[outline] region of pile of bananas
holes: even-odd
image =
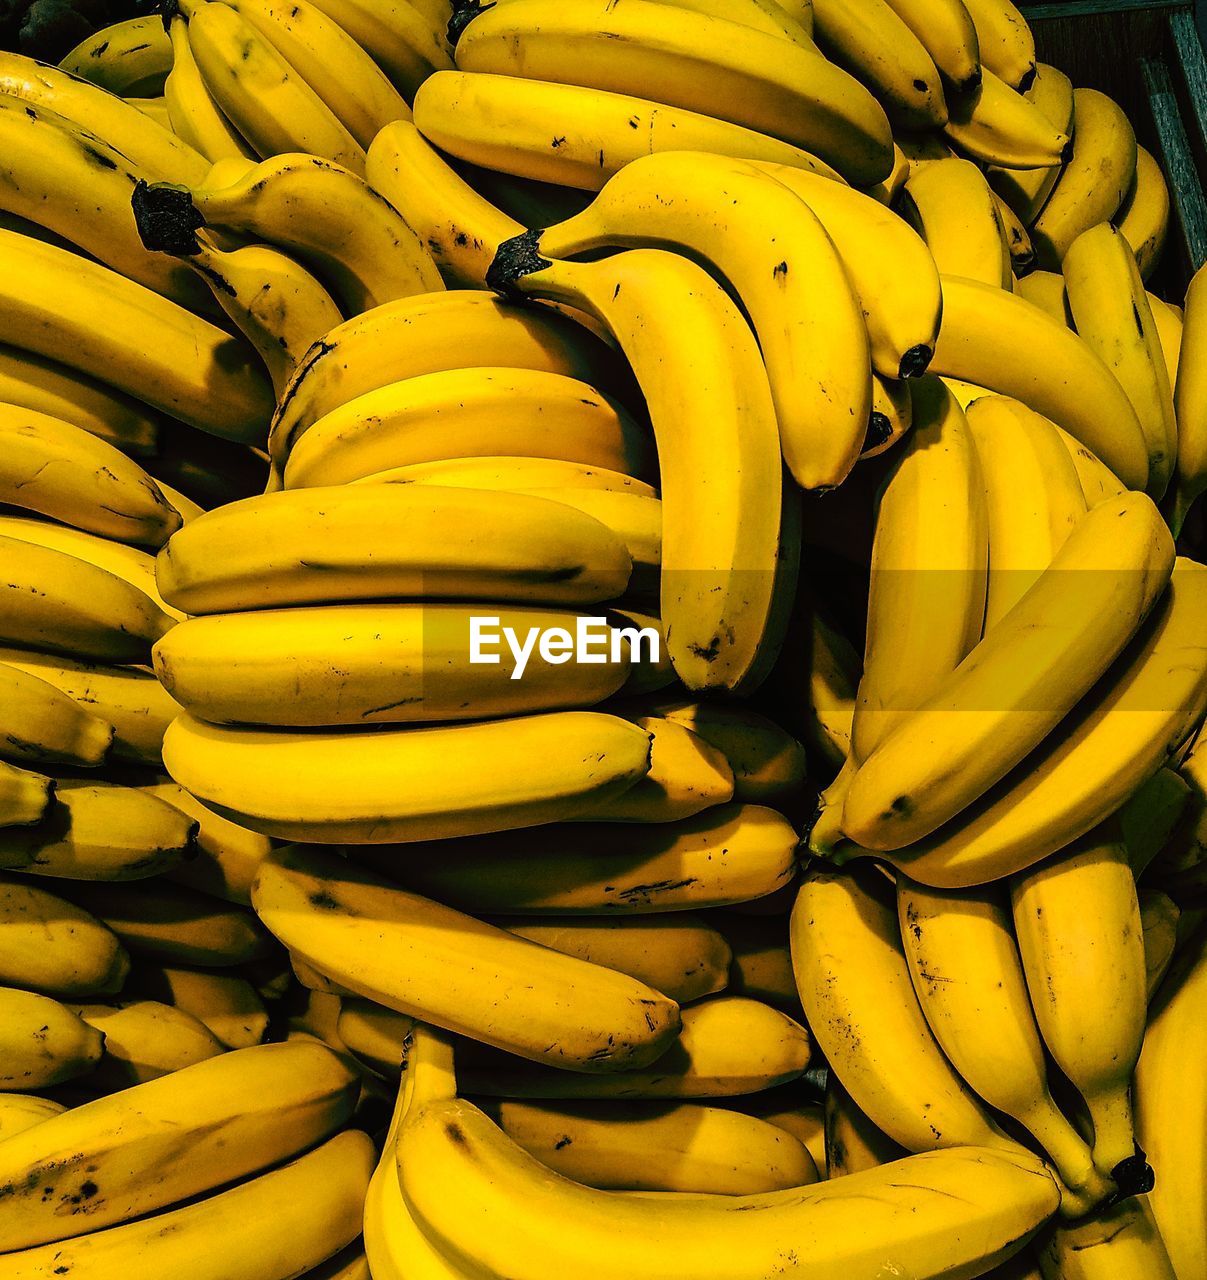
[[[167,0],[162,11],[102,29],[53,66],[0,54],[0,1280],[608,1280],[1207,1279],[1207,736],[1207,569],[1191,558],[1207,476],[1207,272],[1173,305],[1154,290],[1171,208],[1165,177],[1116,103],[1044,64],[1011,0]]]

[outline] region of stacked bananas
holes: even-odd
[[[1194,1067],[1207,1016],[1207,569],[1193,559],[1207,458],[1207,274],[1175,306],[1160,296],[1170,193],[1118,105],[1044,62],[1011,0],[177,0],[87,38],[56,67],[0,53],[0,557],[0,1280],[158,1275],[168,1280],[628,1280],[989,1276],[1009,1280],[1205,1280],[1207,1271],[1207,1085]]]

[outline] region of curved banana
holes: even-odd
[[[1064,278],[1062,274],[1038,269],[1019,278],[1015,292],[1024,299],[1043,310],[1061,324],[1069,328],[1075,328],[1069,310]]]
[[[368,53],[407,101],[411,101],[420,85],[435,72],[452,69],[453,63],[445,33],[452,7],[441,0],[432,3],[419,0],[414,4],[402,0],[312,0],[313,5],[340,26]],[[439,10],[438,16],[429,11],[434,8]]]
[[[1114,833],[1098,831],[1049,861],[1016,875],[1009,883],[1018,943],[1037,1021],[1052,1058],[1084,1098],[1093,1122],[1093,1161],[1100,1174],[1114,1177],[1123,1193],[1146,1189],[1136,1175],[1144,1156],[1135,1157],[1130,1097],[1131,1078],[1140,1054],[1146,1019],[1147,995],[1142,925],[1134,878],[1125,847]]]
[[[341,998],[337,1027],[339,1037],[358,1060],[387,1080],[398,1079],[403,1059],[406,1055],[406,1041],[413,1031],[415,1020],[369,1000],[364,1000],[349,993]],[[310,968],[299,957],[291,956],[291,964],[295,973],[311,981],[326,983],[331,981]]]
[[[926,1022],[913,987],[893,903],[891,884],[865,863],[849,872],[815,870],[805,875],[790,920],[792,962],[807,1021],[833,1071],[859,1107],[879,1129],[911,1152],[956,1146],[1013,1146],[949,1063]]]
[[[113,742],[115,731],[113,725],[48,682],[29,672],[0,661],[0,757],[34,764],[61,763],[95,767],[104,760]]]
[[[1011,252],[991,191],[981,171],[971,161],[954,159],[931,162],[905,183],[902,214],[914,225],[932,252],[938,270],[944,275],[973,279],[998,288],[1010,288]]]
[[[452,70],[437,72],[424,82],[414,98],[415,126],[432,145],[458,159],[507,174],[592,191],[636,157],[658,151],[687,149],[800,167],[841,181],[836,170],[809,150],[714,116],[658,102],[658,86],[651,86],[655,99],[560,82]]]
[[[636,159],[608,181],[585,211],[541,232],[532,249],[541,256],[564,260],[598,248],[669,248],[708,265],[728,282],[747,312],[766,365],[785,463],[802,488],[831,487],[841,482],[859,455],[871,407],[869,342],[861,311],[838,252],[807,204],[773,178],[738,160],[681,151]],[[740,222],[732,220],[735,205],[744,210]]]
[[[264,834],[319,843],[412,841],[499,831],[567,819],[587,805],[620,793],[644,776],[649,767],[649,734],[616,717],[590,712],[553,712],[515,719],[449,727],[376,731],[296,732],[219,728],[182,715],[170,727],[164,740],[164,761],[171,776],[210,808]],[[463,765],[451,772],[445,767],[445,753],[465,752]]]
[[[247,442],[262,442],[271,407],[271,389],[257,367],[259,359],[246,344],[141,285],[74,254],[7,231],[0,231],[0,320],[6,332],[30,350],[91,375],[205,431]],[[105,325],[96,325],[96,298],[105,298]],[[149,326],[153,326],[154,342],[144,340]]]
[[[1207,273],[1200,268],[1193,278],[1186,292],[1183,332],[1175,386],[1175,405],[1178,447],[1171,515],[1171,525],[1175,532],[1179,532],[1191,508],[1207,487],[1207,374],[1202,353],[1207,349]]]
[[[574,505],[582,503],[581,509],[590,511],[591,501],[603,503],[605,495],[654,499],[658,492],[646,482],[612,469],[556,458],[537,456],[486,455],[445,458],[393,467],[356,478],[352,484],[403,483],[433,484],[460,488],[493,489],[535,493]],[[607,523],[606,515],[601,504],[599,518]]]
[[[1038,307],[1019,296],[977,282],[948,277],[943,280],[944,299],[943,322],[932,363],[933,373],[961,379],[1019,400],[1066,430],[1073,437],[1090,448],[1130,488],[1143,489],[1148,479],[1147,447],[1134,410],[1118,381],[1089,345]]]
[[[64,1005],[49,997],[0,986],[0,1090],[13,1091],[42,1089],[85,1075],[94,1069],[103,1054],[103,1036]],[[18,1134],[5,1142],[21,1143],[31,1130]]]
[[[761,356],[749,326],[719,285],[694,263],[662,250],[633,250],[591,263],[550,262],[535,252],[536,232],[503,245],[491,274],[494,287],[573,306],[597,317],[615,336],[644,391],[658,444],[663,510],[661,611],[674,670],[690,690],[729,689],[756,683],[775,643],[775,589],[781,530],[779,445],[774,406]]]
[[[856,1105],[835,1073],[829,1072],[826,1080],[824,1102],[822,1110],[824,1152],[827,1178],[831,1180],[875,1168],[905,1158],[909,1153],[876,1127]]]
[[[1170,212],[1170,194],[1160,165],[1148,150],[1138,146],[1136,172],[1131,185],[1114,217],[1113,221],[1133,249],[1141,277],[1147,281],[1159,262],[1167,234]]]
[[[766,896],[792,879],[797,836],[788,820],[774,810],[755,805],[727,805],[672,825],[637,825],[624,831],[624,853],[617,853],[617,828],[609,823],[554,826],[538,831],[497,835],[429,848],[430,856],[410,857],[401,868],[393,854],[366,852],[373,864],[392,873],[410,888],[474,914],[603,916],[651,913],[729,905]]]
[[[912,715],[864,759],[851,782],[843,807],[842,828],[847,836],[868,849],[898,849],[924,838],[979,799],[1050,734],[1123,650],[1167,586],[1174,562],[1174,545],[1156,507],[1144,495],[1131,494],[1099,504],[1078,523],[1031,588]]]
[[[1174,957],[1178,941],[1178,928],[1181,910],[1167,894],[1153,890],[1144,890],[1139,893],[1140,916],[1143,930],[1147,998],[1150,1005]],[[1135,868],[1136,862],[1135,851],[1129,841],[1128,846],[1129,857]]]
[[[545,370],[483,366],[422,374],[387,384],[338,406],[314,423],[291,450],[282,475],[286,489],[347,483],[390,469],[461,459],[500,457],[563,460],[636,477],[655,474],[654,450],[649,436],[613,398],[579,379]],[[535,474],[524,484],[529,488],[540,484]]]
[[[589,1189],[547,1171],[466,1101],[431,1103],[407,1121],[397,1155],[403,1198],[428,1240],[473,1274],[510,1274],[521,1280],[562,1273],[592,1280],[621,1273],[633,1279],[747,1280],[776,1273],[801,1278],[867,1272],[884,1264],[921,1279],[1008,1257],[1051,1211],[1058,1195],[1036,1159],[1018,1149],[1003,1153],[980,1149],[930,1154],[844,1182],[750,1197],[645,1197]],[[485,1218],[499,1226],[488,1234],[466,1226]],[[548,1232],[551,1221],[574,1223],[573,1231]],[[882,1212],[868,1219],[867,1199],[874,1197]],[[909,1179],[908,1192],[894,1184],[903,1175]],[[904,1214],[912,1226],[907,1233],[899,1223]]]
[[[258,914],[283,943],[345,987],[388,1007],[529,1059],[574,1073],[621,1073],[644,1067],[671,1047],[680,1030],[677,1004],[626,975],[539,946],[396,887],[330,854],[298,848],[272,854],[262,865],[251,895]]]
[[[225,1048],[238,1049],[260,1044],[264,1039],[268,1026],[268,1014],[260,996],[245,978],[215,971],[156,965],[143,956],[140,960],[132,986],[190,1014],[206,1026]]]
[[[1063,172],[1059,165],[1028,170],[990,167],[988,174],[990,184],[1026,225],[1032,224]],[[1074,92],[1071,80],[1061,70],[1044,63],[1037,63],[1034,82],[1024,95],[1063,133],[1071,137],[1073,132]]]
[[[1073,136],[1072,152],[1054,188],[1030,229],[1040,266],[1056,271],[1069,247],[1081,232],[1115,216],[1136,175],[1138,151],[1134,131],[1124,112],[1111,98],[1091,88],[1074,89]]]
[[[1061,1280],[1178,1280],[1162,1237],[1153,1219],[1148,1196],[1133,1196],[1094,1214],[1084,1222],[1056,1226],[1042,1241],[1040,1268],[1043,1276]]]
[[[977,30],[967,9],[961,0],[887,0],[890,6],[921,43],[931,58],[944,82],[959,94],[974,91],[982,76]]]
[[[173,63],[172,49],[159,14],[150,14],[105,26],[84,39],[59,60],[58,66],[61,70],[91,82],[112,93],[126,98],[157,92]]]
[[[0,1139],[16,1135],[66,1110],[65,1105],[33,1094],[3,1093],[0,1097]]]
[[[1184,317],[1184,311],[1165,302],[1152,293],[1146,291],[1148,300],[1156,327],[1164,360],[1166,365],[1171,388],[1176,388],[1176,382],[1180,356]]]
[[[1101,222],[1078,236],[1069,247],[1062,262],[1067,301],[1079,334],[1111,370],[1129,398],[1141,427],[1149,455],[1148,494],[1160,502],[1173,472],[1178,443],[1173,401],[1163,350],[1135,257],[1123,232]]]
[[[94,1074],[94,1081],[106,1090],[127,1088],[174,1072],[221,1054],[225,1048],[196,1017],[172,1006],[149,1000],[135,1000],[116,1007],[100,1004],[76,1005],[75,1012],[104,1035],[105,1053]]]
[[[1052,121],[1038,106],[1010,87],[985,65],[980,86],[965,98],[953,100],[944,133],[959,151],[976,160],[1005,169],[1028,170],[1057,167],[1065,160],[1071,144],[1068,133]]]
[[[1035,256],[1029,233],[1025,225],[1011,207],[991,188],[991,194],[1009,251],[1012,269],[1011,288],[1015,287],[1019,278],[1024,276],[1034,268]]]
[[[15,876],[0,878],[0,982],[64,999],[114,994],[122,987],[130,971],[130,958],[117,937],[94,917],[34,883]],[[0,1122],[0,1135],[8,1136]]]
[[[851,751],[852,729],[856,695],[861,672],[861,659],[845,635],[814,608],[809,619],[807,682],[796,691],[804,726],[803,736],[812,760],[823,762],[828,780],[841,768]]]
[[[1036,69],[1035,42],[1025,17],[1010,0],[963,0],[976,29],[978,47],[984,67],[1000,77],[1011,87],[1026,90]]]
[[[456,64],[462,72],[522,76],[529,80],[575,84],[595,90],[652,97],[674,107],[713,115],[804,149],[835,166],[849,181],[870,184],[885,178],[892,168],[891,133],[883,110],[867,89],[816,52],[746,27],[643,0],[628,0],[622,7],[598,2],[569,10],[551,0],[514,0],[476,16],[457,42]]]
[[[1104,498],[1117,496],[1127,491],[1118,479],[1093,452],[1075,440],[1057,426],[1057,434],[1073,461],[1087,506],[1091,507]]]
[[[164,96],[169,122],[173,133],[213,163],[243,159],[254,161],[254,151],[217,105],[198,66],[190,45],[186,20],[178,13],[170,19],[169,31],[173,57],[171,68],[164,85]]]
[[[6,827],[26,826],[40,822],[48,811],[52,801],[54,786],[53,780],[40,774],[0,761],[0,819]],[[16,860],[19,864],[24,862],[24,855],[19,855]]]

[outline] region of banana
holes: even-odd
[[[1115,833],[1097,831],[1053,859],[1012,878],[1010,888],[1016,933],[1036,1018],[1053,1059],[1083,1097],[1093,1122],[1093,1161],[1100,1174],[1113,1176],[1124,1194],[1144,1189],[1136,1168],[1143,1170],[1143,1156],[1136,1158],[1130,1099],[1131,1077],[1140,1054],[1146,1018],[1146,986],[1143,935],[1134,878],[1125,849]],[[1092,1019],[1083,1016],[1087,1008],[1095,1010]]]
[[[611,625],[631,632],[635,637],[630,676],[620,691],[621,697],[638,696],[663,690],[677,681],[669,659],[665,629],[659,616],[626,604],[611,606],[606,615]],[[640,637],[648,637],[656,634],[660,640],[655,651]]]
[[[104,760],[114,740],[115,727],[46,681],[26,671],[0,661],[0,757],[36,764],[62,763],[94,767]]]
[[[651,477],[657,467],[650,437],[616,400],[580,379],[542,370],[485,366],[460,370],[441,370],[390,383],[333,408],[300,437],[284,468],[285,489],[342,484],[386,470],[454,459],[501,456],[564,460],[636,476]]]
[[[1143,890],[1138,895],[1143,933],[1147,999],[1150,1005],[1174,957],[1177,941],[1180,908],[1167,894],[1152,890]],[[1129,845],[1129,858],[1135,858]]]
[[[1061,166],[1048,166],[1028,170],[990,167],[988,176],[991,187],[1014,211],[1020,220],[1028,226],[1033,223],[1061,175]],[[1058,130],[1071,137],[1073,133],[1074,93],[1072,82],[1061,70],[1044,63],[1037,63],[1034,82],[1024,94]]]
[[[879,871],[865,865],[848,873],[817,870],[805,875],[790,920],[792,958],[798,988],[808,1023],[833,1072],[874,1125],[911,1152],[956,1146],[1008,1147],[1012,1145],[949,1063],[926,1022],[913,987],[892,900],[892,888]]]
[[[103,1036],[64,1005],[49,997],[0,986],[0,1091],[17,1091],[46,1088],[84,1075],[96,1066],[103,1053]],[[22,1138],[19,1134],[10,1140],[15,1143]]]
[[[801,1010],[793,973],[786,929],[776,924],[769,928],[767,920],[756,917],[745,917],[731,913],[716,913],[715,920],[732,948],[732,959],[729,988],[733,993],[750,997],[797,1014]]]
[[[1135,258],[1122,232],[1101,222],[1078,236],[1069,246],[1062,262],[1068,304],[1079,334],[1113,372],[1134,407],[1150,455],[1148,491],[1157,502],[1162,498],[1174,469],[1178,442],[1172,393],[1162,347]]]
[[[868,333],[838,251],[806,203],[770,176],[728,158],[681,151],[638,158],[610,179],[585,211],[541,232],[532,249],[543,258],[566,259],[598,248],[666,247],[701,261],[726,280],[747,311],[765,361],[785,463],[803,488],[832,487],[842,481],[859,454],[871,407]],[[744,210],[740,222],[732,220],[735,206]]]
[[[271,948],[271,940],[249,912],[160,878],[134,885],[94,882],[86,884],[63,881],[56,886],[56,891],[90,912],[108,926],[131,951],[172,963],[208,968],[226,968],[263,958]]]
[[[112,753],[115,758],[146,764],[158,764],[164,731],[180,709],[149,672],[135,667],[109,667],[74,661],[68,657],[0,647],[0,663],[46,682],[61,691],[86,711],[113,726]]]
[[[445,32],[452,8],[439,0],[434,5],[421,0],[413,4],[403,0],[380,0],[376,4],[362,0],[314,0],[314,6],[345,30],[373,59],[407,101],[411,101],[420,85],[435,72],[452,69],[453,63]]]
[[[429,858],[408,856],[402,867],[392,852],[369,857],[374,865],[395,875],[410,888],[470,912],[529,915],[647,913],[727,905],[768,895],[793,877],[796,836],[789,822],[775,811],[758,806],[734,805],[713,809],[673,826],[638,826],[624,831],[624,854],[617,853],[617,828],[609,824],[564,826],[440,846]]]
[[[1200,269],[1193,278],[1187,290],[1181,348],[1175,390],[1178,449],[1171,510],[1171,527],[1178,533],[1195,501],[1207,488],[1207,378],[1204,374],[1201,352],[1207,347],[1207,274]]]
[[[1004,169],[1025,170],[1056,167],[1065,161],[1071,144],[1069,134],[1050,119],[1037,105],[1014,90],[984,65],[981,84],[970,94],[953,102],[944,134],[960,152],[972,159]]]
[[[810,151],[761,132],[703,113],[660,102],[660,86],[651,86],[655,99],[554,81],[449,70],[436,72],[419,88],[414,101],[415,125],[429,143],[454,157],[495,171],[588,191],[598,190],[606,180],[638,156],[666,150],[692,150],[799,167],[836,179],[839,172]],[[889,172],[889,150],[873,171],[882,177]],[[779,58],[778,42],[773,57]]]
[[[190,1014],[204,1025],[226,1049],[239,1049],[261,1044],[268,1028],[268,1015],[260,996],[245,978],[225,973],[180,967],[157,965],[143,957],[130,984],[141,993]]]
[[[961,0],[887,0],[890,6],[919,41],[930,56],[945,84],[955,90],[957,95],[975,90],[981,79],[981,62],[976,28],[968,11]]]
[[[873,371],[872,384],[872,409],[864,448],[860,455],[860,461],[876,457],[892,448],[911,428],[913,414],[909,384],[903,380],[893,380]]]
[[[1018,281],[1034,268],[1035,254],[1028,230],[1013,209],[991,188],[991,194],[1010,254],[1012,271],[1011,288],[1017,288]]]
[[[365,872],[349,869],[332,855],[295,848],[272,855],[262,865],[253,890],[253,903],[264,922],[284,944],[350,989],[388,1007],[526,1057],[578,1072],[610,1073],[643,1067],[668,1049],[680,1029],[677,1004],[632,978],[543,948],[391,885]],[[330,906],[315,907],[315,894]]]
[[[1112,373],[1084,340],[1022,297],[975,282],[947,276],[943,282],[943,322],[931,367],[933,373],[965,380],[1016,399],[1065,429],[1075,439],[1089,447],[1129,488],[1143,488],[1148,481],[1147,447],[1133,407]]]
[[[1152,501],[1138,493],[1098,504],[1076,526],[1035,583],[910,718],[863,760],[846,793],[842,818],[843,832],[861,846],[874,849],[900,848],[924,838],[972,804],[1045,740],[1119,655],[1167,586],[1174,562],[1174,544]]]
[[[482,291],[463,290],[425,294],[387,304],[353,318],[331,331],[307,356],[281,402],[270,433],[269,452],[277,468],[282,467],[296,440],[320,418],[356,397],[394,382],[444,370],[488,366],[520,368],[569,375],[611,391],[624,379],[616,372],[616,355],[584,327],[551,311],[519,308]]]
[[[163,90],[171,131],[211,162],[254,160],[255,154],[248,143],[217,105],[198,66],[189,42],[187,21],[178,13],[170,19],[169,30],[173,61]]]
[[[868,196],[885,207],[891,206],[898,196],[909,176],[911,169],[911,162],[894,140],[894,156],[893,167],[888,176],[882,182],[869,186],[866,190]]]
[[[0,403],[0,500],[9,505],[31,510],[109,539],[161,546],[182,521],[145,470],[114,447],[73,424],[33,410]]]
[[[981,171],[970,161],[954,159],[934,162],[910,177],[904,188],[903,215],[916,227],[930,249],[941,274],[973,279],[998,288],[1009,288],[1011,265],[1010,247],[990,189]]]
[[[657,499],[657,490],[644,481],[608,468],[557,458],[531,456],[484,455],[439,459],[394,467],[359,477],[349,483],[435,484],[446,487],[502,490],[548,496],[590,512],[593,504],[605,523],[614,523],[618,533],[629,523],[633,534],[641,526],[646,524],[652,545],[657,538],[654,527],[660,519],[660,507],[648,508],[644,503],[636,509],[650,511],[650,520],[622,520],[620,504],[608,507],[617,498]],[[649,556],[650,563],[657,561],[657,553]]]
[[[64,1104],[32,1094],[2,1093],[0,1097],[0,1139],[14,1136],[66,1110]]]
[[[1170,194],[1160,165],[1148,150],[1138,146],[1136,171],[1131,185],[1114,217],[1113,221],[1134,251],[1138,269],[1143,279],[1147,281],[1159,262],[1167,234],[1170,211]]]
[[[1002,396],[984,396],[969,407],[965,417],[975,445],[985,486],[990,554],[984,628],[988,633],[1021,599],[1047,567],[1086,512],[1087,505],[1073,460],[1053,425],[1018,402]]]
[[[367,1008],[372,1008],[383,1016],[387,1016],[396,1024],[412,1024],[414,1020],[386,1010],[370,1001],[361,1001],[348,989],[335,982],[298,956],[290,954],[288,968],[294,980],[308,991],[323,994],[335,995],[341,999],[356,1000]],[[401,1032],[398,1037],[400,1044],[403,1037]]]
[[[187,523],[201,515],[207,508],[194,501],[162,480],[155,480],[156,485],[170,505],[175,508],[181,519],[182,523]]]
[[[551,1173],[502,1134],[476,1107],[460,1101],[430,1103],[407,1121],[397,1155],[403,1199],[429,1241],[471,1274],[509,1274],[521,1280],[562,1273],[590,1280],[621,1273],[635,1280],[673,1280],[690,1275],[698,1280],[747,1280],[776,1273],[800,1278],[869,1273],[886,1266],[920,1278],[956,1273],[1009,1256],[1052,1210],[1058,1193],[1035,1158],[1019,1150],[1001,1153],[980,1149],[929,1154],[851,1181],[748,1197],[651,1198],[592,1190]],[[484,1219],[498,1225],[489,1234],[466,1226]],[[575,1224],[573,1231],[549,1232],[552,1220]],[[868,1196],[881,1208],[869,1219]],[[903,1174],[910,1181],[907,1191],[897,1185]]]
[[[406,1041],[415,1024],[414,1019],[385,1008],[373,1001],[348,996],[342,997],[336,1026],[339,1037],[358,1061],[387,1080],[398,1079],[406,1051]],[[295,958],[293,962],[297,967],[303,964]]]
[[[209,159],[115,94],[64,71],[12,52],[0,52],[0,94],[23,100],[37,109],[47,108],[106,141],[130,162],[157,180],[190,183],[203,182],[210,166]]]
[[[367,51],[319,6],[302,0],[224,0],[269,44],[315,93],[362,148],[367,148],[380,128],[396,119],[410,119],[410,108]]]
[[[1062,325],[1073,329],[1072,317],[1069,310],[1064,278],[1062,273],[1045,271],[1041,269],[1030,272],[1018,280],[1017,294],[1029,302],[1043,310]]]
[[[68,421],[133,456],[144,456],[155,451],[160,423],[153,411],[122,393],[62,364],[16,347],[0,345],[0,400]]]
[[[475,724],[383,730],[318,732],[221,728],[181,715],[169,729],[164,741],[164,761],[170,775],[209,807],[255,831],[285,839],[301,838],[317,843],[413,841],[500,831],[571,818],[585,806],[623,792],[649,771],[650,734],[614,716],[582,711],[564,711]],[[463,767],[450,771],[445,766],[445,753],[465,752]]]
[[[687,1102],[677,1104],[570,1102],[557,1105],[517,1100],[484,1101],[481,1109],[513,1141],[554,1172],[579,1183],[603,1189],[745,1195],[809,1185],[819,1179],[808,1150],[795,1137],[759,1119],[734,1111]]]
[[[856,1105],[834,1072],[829,1072],[826,1080],[823,1113],[823,1146],[828,1180],[858,1173],[905,1158],[909,1153],[876,1127]]]
[[[993,889],[950,891],[929,889],[898,876],[897,905],[902,940],[916,994],[932,1032],[953,1066],[982,1099],[995,1109],[1010,1116],[1032,1134],[1057,1168],[1062,1184],[1062,1214],[1078,1218],[1115,1191],[1095,1170],[1090,1150],[1056,1104],[1049,1089],[1043,1047],[1013,931],[1009,907]]]
[[[535,232],[503,245],[492,269],[492,285],[526,296],[561,302],[594,315],[615,335],[645,395],[658,445],[663,509],[661,608],[671,660],[680,679],[691,690],[732,690],[758,683],[777,642],[776,583],[781,533],[779,438],[771,390],[753,332],[722,288],[697,265],[664,250],[638,249],[590,263],[551,262],[536,253]],[[531,0],[514,0],[505,13]]]
[[[4,589],[0,594],[0,639],[9,644],[55,651],[101,661],[144,662],[153,643],[173,626],[173,620],[134,585],[84,560],[13,537],[0,534],[0,554],[6,563]]]
[[[682,1030],[677,1040],[655,1061],[641,1069],[594,1075],[563,1071],[551,1066],[530,1064],[468,1043],[458,1048],[458,1072],[466,1091],[492,1096],[545,1098],[626,1099],[727,1098],[757,1092],[800,1078],[810,1058],[811,1040],[806,1028],[783,1013],[757,1001],[734,995],[718,995],[682,1010]]]
[[[1192,806],[1193,793],[1189,782],[1175,769],[1166,767],[1160,770],[1141,786],[1120,810],[1118,815],[1131,866],[1138,881],[1175,834],[1179,835],[1178,846],[1183,844],[1182,834],[1193,839],[1192,832],[1185,828],[1191,820],[1187,814]]]
[[[75,1010],[82,1019],[103,1034],[105,1047],[104,1057],[97,1066],[94,1078],[97,1085],[104,1090],[123,1089],[169,1074],[221,1054],[225,1048],[196,1017],[170,1005],[141,1000],[115,1007],[97,1004],[75,1006]]]
[[[342,1132],[286,1166],[251,1179],[224,1192],[150,1218],[2,1257],[0,1268],[4,1280],[49,1280],[57,1268],[110,1280],[133,1274],[171,1275],[186,1271],[197,1280],[286,1280],[307,1271],[354,1240],[360,1230],[362,1206],[375,1155],[371,1139],[361,1131]],[[224,1242],[220,1252],[210,1247],[217,1238]]]
[[[246,442],[262,441],[271,406],[271,393],[251,349],[207,321],[97,263],[8,231],[0,231],[0,318],[7,332],[30,350],[91,375],[201,429]],[[105,297],[105,326],[95,324],[96,298]],[[143,341],[151,325],[156,341]]]
[[[1175,388],[1180,356],[1184,314],[1181,308],[1176,308],[1165,302],[1150,292],[1146,293],[1157,330],[1171,388]]]
[[[1092,506],[1103,499],[1120,495],[1127,491],[1118,479],[1090,449],[1075,440],[1060,428],[1056,427],[1057,434],[1073,461],[1087,506]]]
[[[913,879],[940,887],[961,887],[985,883],[1030,867],[1084,835],[1118,808],[1167,761],[1207,711],[1207,655],[1200,636],[1207,621],[1207,572],[1191,561],[1179,557],[1168,592],[1100,688],[1085,699],[1056,735],[1029,758],[1027,765],[990,793],[947,832],[888,857]]]
[[[50,809],[55,784],[52,780],[40,774],[0,761],[0,830],[39,823]],[[25,862],[24,854],[18,854],[16,860],[19,866]]]
[[[867,89],[815,51],[733,23],[640,0],[628,0],[622,7],[604,3],[567,10],[549,0],[514,0],[478,15],[461,36],[457,46],[457,66],[462,72],[522,76],[528,80],[573,84],[600,91],[651,97],[673,107],[713,115],[801,148],[834,165],[849,181],[870,184],[885,178],[892,168],[891,132],[883,110]]]
[[[807,1149],[821,1177],[827,1176],[822,1108],[819,1104],[800,1100],[790,1084],[787,1090],[775,1090],[735,1099],[734,1103],[743,1113],[755,1116],[797,1137]]]
[[[114,934],[91,915],[37,885],[13,876],[0,879],[0,983],[62,998],[115,994],[122,987],[130,968],[128,955]]]
[[[362,1242],[358,1238],[319,1266],[304,1273],[307,1280],[372,1280]]]
[[[1040,266],[1057,271],[1066,251],[1081,232],[1116,215],[1137,172],[1137,146],[1133,128],[1121,108],[1105,94],[1086,88],[1075,89],[1072,134],[1074,139],[1071,156],[1030,231]]]
[[[172,49],[159,14],[152,14],[105,26],[81,41],[59,60],[58,66],[63,71],[89,81],[114,94],[125,97],[156,92],[173,64]]]
[[[1026,19],[1011,0],[964,0],[965,6],[974,24],[982,62],[986,69],[1001,77],[1011,87],[1026,90],[1036,70],[1035,42]]]
[[[1202,1058],[1207,1029],[1207,968],[1201,931],[1178,964],[1182,971],[1171,974],[1158,997],[1146,1036],[1135,1080],[1135,1108],[1138,1138],[1158,1175],[1149,1203],[1178,1280],[1189,1280],[1207,1266],[1207,1240],[1203,1228],[1207,1179],[1204,1175],[1207,1153],[1202,1137],[1207,1130],[1207,1096],[1200,1073],[1188,1069],[1188,1064]]]
[[[490,922],[518,936],[558,951],[632,976],[682,1004],[725,989],[728,983],[732,953],[725,937],[702,917],[681,912],[673,914],[596,919],[571,916],[530,919],[497,916]]]
[[[808,647],[809,658],[807,687],[801,694],[805,741],[812,760],[823,762],[828,777],[840,769],[851,751],[852,730],[857,691],[861,673],[861,660],[848,639],[814,608],[810,615]]]
[[[286,152],[306,152],[335,161],[358,173],[363,173],[364,150],[332,110],[281,53],[245,17],[222,1],[191,0],[180,7],[187,17],[190,49],[217,107],[262,158]]]
[[[1147,1195],[1129,1198],[1095,1214],[1085,1222],[1069,1225],[1058,1225],[1044,1237],[1039,1263],[1044,1280],[1177,1280],[1164,1243],[1153,1219]]]
[[[608,632],[600,643],[603,663],[556,662],[534,651],[519,680],[503,665],[472,662],[472,619],[490,610],[471,605],[432,603],[340,605],[233,613],[194,618],[176,629],[154,652],[156,672],[165,689],[190,712],[211,722],[308,727],[480,719],[594,705],[618,691],[629,675],[630,661],[622,648],[612,662],[607,651]],[[573,636],[581,615],[553,610],[493,607],[495,617],[518,638],[558,626]]]

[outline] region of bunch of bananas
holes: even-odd
[[[1207,481],[1207,271],[1174,307],[1159,269],[1171,202],[1163,172],[1116,103],[1038,60],[1029,26],[1009,0],[175,0],[93,34],[54,67],[0,52],[0,1096],[0,1280],[295,1280],[727,1280],[985,1276],[1006,1280],[1207,1280],[1207,899],[1207,570],[1192,558]]]

